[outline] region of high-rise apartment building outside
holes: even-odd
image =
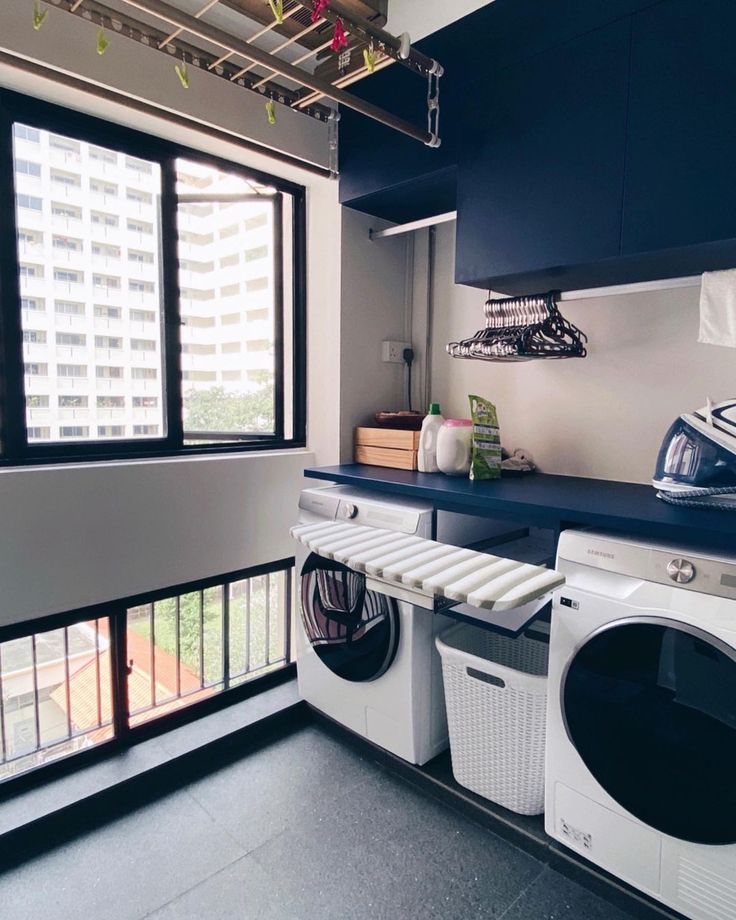
[[[161,171],[158,164],[30,126],[14,126],[15,175],[28,442],[158,438],[165,434],[163,353]],[[177,217],[185,438],[196,441],[221,432],[272,430],[276,279],[274,265],[276,232],[273,190],[199,162],[177,160]]]

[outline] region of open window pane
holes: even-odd
[[[280,212],[282,197],[275,190],[235,173],[226,173],[207,165],[179,159],[177,165],[179,282],[181,296],[183,397],[185,442],[202,444],[278,435],[276,379],[279,372],[279,333],[282,281]]]
[[[30,443],[148,439],[166,436],[163,406],[162,305],[160,236],[161,172],[160,165],[58,134],[15,123],[13,140],[25,379],[27,436]]]
[[[110,633],[108,619],[104,618],[75,624],[0,643],[0,781],[111,739],[114,734],[112,715]]]

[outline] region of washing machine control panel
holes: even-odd
[[[412,534],[419,533],[420,516],[417,511],[397,505],[391,506],[384,503],[361,500],[357,501],[341,499],[337,510],[336,519],[361,525],[403,533]]]
[[[567,530],[561,536],[556,567],[568,577],[568,584],[574,584],[579,565],[602,570],[652,582],[729,599],[736,600],[736,554],[707,554],[700,550],[678,549],[663,542],[628,539],[604,533]]]
[[[695,578],[696,572],[696,568],[690,561],[681,558],[677,558],[670,561],[667,566],[667,573],[672,580],[679,584],[688,584]]]

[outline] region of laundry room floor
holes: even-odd
[[[65,920],[86,915],[101,920],[349,920],[473,920],[478,917],[511,920],[626,920],[633,916],[587,890],[515,846],[405,782],[317,726],[309,725],[90,833],[0,875],[0,903],[3,920]]]

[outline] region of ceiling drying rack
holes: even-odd
[[[431,147],[439,147],[439,82],[444,70],[440,64],[412,47],[408,34],[395,37],[367,19],[357,16],[344,0],[281,0],[277,3],[264,0],[265,9],[269,11],[267,21],[247,38],[232,34],[206,20],[206,15],[219,5],[243,16],[243,22],[253,22],[233,0],[205,0],[194,16],[162,0],[113,0],[117,5],[130,7],[158,22],[159,29],[94,0],[42,0],[46,4],[96,24],[99,29],[130,39],[167,55],[176,63],[181,86],[188,87],[188,67],[204,70],[260,95],[271,107],[276,102],[324,122],[336,122],[336,112],[324,100],[340,104]],[[427,124],[424,128],[345,91],[345,87],[397,62],[427,81]],[[298,66],[315,60],[335,47],[336,71],[329,79]],[[314,37],[328,31],[331,35],[290,62],[276,54],[299,42],[314,44]],[[259,46],[255,41],[271,33],[284,38],[271,52]],[[268,110],[269,121],[274,122],[273,108]]]

